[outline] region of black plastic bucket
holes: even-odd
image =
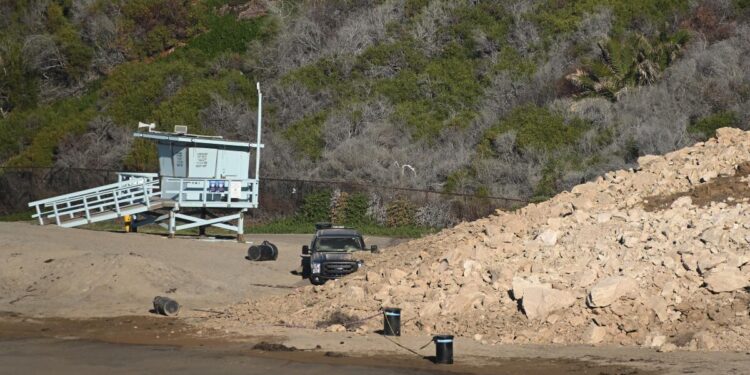
[[[267,241],[263,241],[263,244],[250,246],[246,259],[253,261],[259,261],[276,260],[278,256],[278,250],[277,246]]]
[[[401,308],[384,308],[384,325],[383,334],[386,336],[400,336],[400,328]]]
[[[158,296],[153,299],[153,306],[156,313],[167,316],[174,316],[179,312],[180,306],[176,301],[172,299],[167,297]]]
[[[453,342],[454,336],[450,335],[437,335],[433,337],[436,347],[436,352],[435,363],[440,364],[453,364]]]

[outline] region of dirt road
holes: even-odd
[[[308,283],[290,272],[298,267],[301,246],[308,243],[312,235],[248,235],[245,240],[259,243],[267,239],[279,247],[278,261],[266,262],[251,262],[244,259],[249,244],[239,244],[232,240],[200,240],[192,238],[169,239],[163,236],[133,233],[115,233],[34,225],[27,223],[0,223],[0,311],[10,311],[37,316],[88,317],[147,314],[154,295],[166,295],[178,300],[188,313],[193,309],[210,309],[250,298],[259,298],[287,292],[288,288]],[[396,240],[373,237],[365,240],[382,248]]]

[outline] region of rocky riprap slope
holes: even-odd
[[[404,333],[453,333],[489,343],[608,343],[656,347],[662,349],[745,350],[750,344],[747,290],[750,277],[750,207],[746,175],[750,164],[750,133],[724,127],[717,132],[717,138],[662,156],[647,156],[639,159],[639,169],[612,172],[543,203],[533,204],[511,213],[503,212],[385,250],[383,254],[367,257],[368,270],[320,287],[309,286],[296,289],[286,297],[235,305],[210,323],[225,328],[266,322],[320,327],[334,312],[360,318],[371,315],[387,305],[401,307]],[[349,330],[370,331],[380,328],[381,319],[373,319],[361,327],[350,326]],[[332,325],[329,330],[343,330],[342,326]]]

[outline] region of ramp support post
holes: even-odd
[[[168,236],[169,238],[173,238],[175,237],[176,227],[175,210],[171,210],[169,213],[169,220],[168,231],[169,235]]]
[[[237,241],[241,243],[244,243],[244,214],[248,210],[244,209],[242,210],[241,210],[238,216],[237,223]]]

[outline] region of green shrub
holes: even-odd
[[[65,66],[61,68],[67,79],[73,81],[81,79],[85,73],[89,70],[91,60],[93,56],[93,50],[81,40],[80,33],[66,15],[66,10],[69,10],[71,4],[60,4],[54,1],[49,3],[46,9],[46,26],[48,30],[52,35],[66,61]]]
[[[381,43],[373,45],[364,51],[357,59],[356,69],[364,71],[370,68],[380,66],[396,66],[404,70],[408,70],[418,72],[423,70],[429,59],[421,53],[418,47],[419,43],[410,38],[406,37],[390,43]]]
[[[246,51],[248,43],[253,40],[266,38],[273,34],[275,30],[275,24],[270,18],[262,18],[250,20],[237,20],[234,15],[229,14],[224,16],[213,16],[208,17],[207,24],[208,31],[197,36],[191,39],[188,43],[185,50],[189,50],[194,49],[202,52],[205,58],[213,58],[223,53],[229,52],[242,53]]]
[[[335,224],[344,224],[344,211],[347,205],[349,193],[345,192],[341,192],[336,196],[332,196],[331,200],[330,215],[330,221]]]
[[[56,2],[52,1],[47,5],[46,12],[46,25],[47,29],[53,32],[60,28],[65,26],[69,24],[69,23],[64,14],[64,10],[62,6]]]
[[[702,118],[692,123],[688,126],[688,132],[699,135],[705,138],[709,138],[714,137],[717,129],[724,127],[737,127],[741,124],[737,113],[727,111],[723,111]]]
[[[508,131],[514,131],[516,135],[516,143],[519,148],[532,151],[552,151],[567,146],[575,145],[586,130],[590,128],[590,123],[578,118],[568,121],[561,114],[552,112],[547,109],[533,105],[524,105],[515,108],[510,115],[488,130],[479,146],[483,155],[493,155],[493,149],[492,144],[497,136]]]
[[[5,162],[4,166],[22,167],[39,166],[48,167],[54,165],[54,158],[59,141],[67,134],[81,134],[86,128],[87,123],[96,116],[95,97],[92,93],[79,98],[73,98],[67,99],[31,110],[15,113],[8,118],[0,121],[0,156],[15,155]]]
[[[623,151],[623,158],[626,163],[633,163],[637,161],[638,157],[640,157],[640,147],[636,140],[631,138],[626,141]]]
[[[294,82],[300,82],[307,88],[312,91],[317,91],[332,87],[343,82],[346,78],[339,65],[335,60],[329,59],[322,59],[312,64],[304,66],[290,73],[283,79],[286,84]]]
[[[532,197],[529,201],[536,202],[540,202],[548,199],[555,195],[560,190],[559,181],[562,176],[562,171],[558,163],[550,162],[542,169],[542,177],[535,187]]]
[[[400,198],[392,201],[387,205],[386,210],[387,217],[386,224],[389,227],[408,227],[415,226],[416,221],[415,216],[417,210],[416,206],[407,199]]]
[[[452,193],[454,192],[465,193],[463,188],[471,179],[473,174],[471,170],[467,168],[462,168],[455,171],[448,176],[444,185],[443,189],[445,192]]]
[[[9,112],[15,109],[22,109],[33,108],[36,104],[39,92],[38,83],[38,78],[35,72],[29,70],[23,58],[22,46],[18,40],[11,36],[0,38],[0,60],[2,60],[2,69],[3,74],[0,74],[0,108],[5,112]]]
[[[686,11],[689,6],[689,0],[630,0],[626,1],[616,0],[545,0],[537,5],[535,10],[528,15],[540,28],[544,37],[549,41],[558,35],[572,32],[576,30],[586,14],[594,13],[604,8],[610,8],[614,13],[613,33],[619,34],[636,24],[646,22],[659,27],[674,17],[675,13]]]
[[[498,71],[508,71],[512,77],[518,79],[523,78],[527,78],[533,75],[537,71],[536,63],[532,60],[523,56],[515,49],[509,46],[504,46],[500,52],[499,60],[495,66],[494,69]]]
[[[477,32],[481,32],[491,41],[495,43],[505,43],[507,34],[513,23],[512,17],[506,10],[505,5],[500,2],[496,2],[489,1],[476,4],[459,6],[454,12],[455,22],[450,26],[450,30],[452,37],[459,41],[468,52],[472,52],[474,48],[474,37]]]
[[[541,178],[534,187],[530,200],[534,202],[544,201],[552,197],[564,189],[565,185],[564,176],[571,172],[580,172],[585,170],[593,165],[598,161],[596,155],[589,157],[584,156],[577,153],[566,150],[565,151],[557,153],[548,159],[541,169]]]
[[[306,223],[312,223],[326,221],[330,221],[330,214],[331,192],[330,190],[321,190],[306,195],[298,215],[299,220]]]
[[[36,210],[26,210],[21,212],[7,213],[0,216],[0,222],[7,222],[26,221],[30,221],[32,215],[36,214]]]
[[[139,58],[157,55],[159,53],[194,35],[204,27],[203,20],[205,9],[200,2],[194,2],[190,0],[128,0],[122,2],[120,9],[122,13],[120,21],[119,43],[127,52],[130,57]]]
[[[424,7],[428,5],[429,0],[406,0],[404,4],[404,11],[407,16],[410,17],[416,16],[419,12],[421,12]]]
[[[123,163],[125,170],[130,171],[153,171],[158,169],[158,157],[154,143],[150,140],[138,139],[134,139],[130,151],[126,156]]]
[[[28,24],[27,18],[32,20],[42,15],[28,15],[30,5],[24,0],[3,8],[3,10],[10,10],[13,16],[4,20],[9,23],[0,28],[0,76],[0,109],[6,112],[16,109],[26,109],[35,107],[39,93],[39,83],[42,73],[56,84],[70,84],[81,79],[90,68],[93,50],[82,41],[79,30],[68,18],[67,11],[71,5],[69,1],[49,1],[43,14],[44,19],[38,19],[44,24],[38,25]],[[24,53],[25,38],[34,34],[44,34],[51,37],[66,63],[58,67],[46,67],[44,73],[35,69],[38,65],[24,59],[32,57]],[[38,28],[30,29],[34,26],[42,26],[45,30]]]
[[[416,138],[434,139],[443,128],[451,126],[462,127],[468,125],[474,115],[475,105],[481,96],[485,82],[476,72],[472,60],[453,58],[433,60],[426,65],[423,72],[408,70],[403,71],[393,78],[376,83],[376,91],[384,95],[397,105],[393,120],[405,123]]]
[[[350,226],[357,226],[368,222],[367,213],[369,198],[366,193],[353,193],[348,196],[346,203],[343,209],[343,224]]]
[[[178,60],[170,63],[158,62],[153,63],[137,62],[126,63],[118,67],[103,84],[102,91],[107,112],[117,124],[131,126],[139,121],[148,122],[157,121],[153,113],[161,103],[169,99],[174,93],[164,91],[168,77],[174,81],[190,82],[199,77],[200,71],[190,63]],[[163,125],[170,127],[168,123]],[[168,130],[166,127],[160,130]]]
[[[327,112],[323,111],[312,115],[310,115],[293,124],[283,132],[284,137],[292,143],[295,147],[295,152],[301,157],[308,157],[315,160],[321,157],[325,144],[322,138],[322,128],[327,116]]]

